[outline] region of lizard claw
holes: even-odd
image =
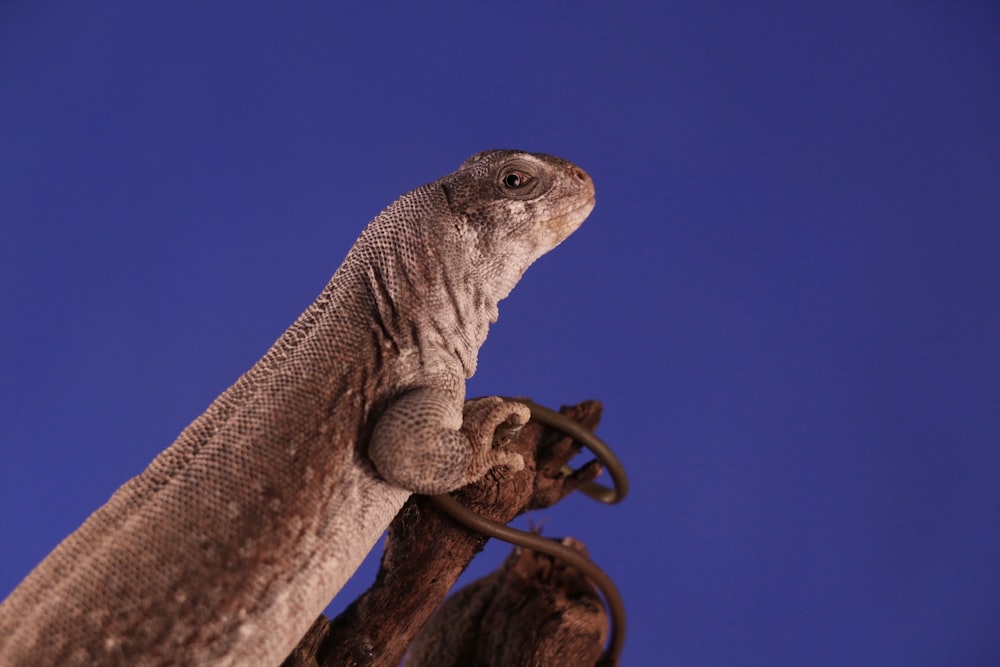
[[[518,412],[512,412],[500,423],[495,428],[493,438],[494,446],[500,446],[509,442],[517,438],[527,421],[522,413]],[[520,404],[504,404],[519,408],[526,407]],[[530,412],[527,417],[530,418]]]
[[[523,404],[506,401],[500,397],[492,396],[467,401],[464,407],[462,429],[467,435],[473,447],[473,451],[466,473],[467,482],[477,481],[491,468],[501,465],[512,471],[518,471],[524,468],[524,458],[518,453],[496,448],[501,447],[517,437],[523,427],[530,420],[530,410]]]

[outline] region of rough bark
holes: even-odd
[[[608,614],[595,588],[580,571],[550,556],[526,549],[515,549],[501,568],[457,591],[436,611],[410,647],[405,667],[508,667],[514,665],[521,667],[584,666],[597,664],[609,632]],[[562,543],[586,554],[583,544],[566,537]]]
[[[427,497],[413,496],[390,525],[381,567],[373,586],[330,623],[321,616],[285,663],[285,667],[337,666],[397,667],[412,640],[442,601],[463,570],[489,539],[456,523]],[[602,466],[592,460],[571,477],[562,476],[561,469],[580,449],[577,445],[562,433],[531,421],[507,447],[524,455],[525,469],[516,473],[494,470],[486,478],[455,493],[458,500],[477,513],[504,524],[526,510],[549,507],[599,474]],[[600,402],[587,401],[571,407],[564,407],[561,412],[593,431],[602,413]],[[543,643],[560,630],[555,625],[544,632],[525,636],[522,640]],[[549,661],[545,665],[578,665],[587,663]],[[552,571],[552,567],[542,567],[538,572]]]

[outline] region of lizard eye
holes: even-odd
[[[551,184],[545,170],[525,159],[509,159],[499,167],[494,176],[496,185],[502,198],[518,200],[533,200],[544,195],[548,190]]]
[[[511,171],[502,177],[501,180],[504,186],[510,189],[517,189],[521,187],[530,180],[530,176],[518,171]]]

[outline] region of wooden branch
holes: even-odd
[[[366,667],[397,667],[411,641],[441,602],[475,554],[481,551],[488,538],[459,525],[436,507],[428,497],[413,496],[390,525],[381,567],[373,586],[330,623],[322,616],[285,662],[285,667],[362,665]],[[505,524],[526,510],[550,506],[598,475],[602,467],[594,460],[584,466],[573,476],[562,477],[560,470],[580,449],[570,438],[532,421],[524,427],[516,440],[505,446],[524,455],[525,469],[514,474],[495,469],[482,480],[455,494],[464,505],[488,518]],[[592,431],[597,426],[601,411],[600,402],[588,401],[560,411]]]
[[[608,614],[594,587],[580,571],[557,559],[531,550],[516,548],[499,569],[454,593],[433,615],[411,645],[405,667],[507,667],[513,665],[528,667],[578,667],[598,664],[609,630]],[[583,544],[566,537],[563,544],[586,554]]]

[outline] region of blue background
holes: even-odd
[[[598,397],[607,408],[600,430],[630,469],[634,491],[624,505],[608,508],[576,497],[533,517],[549,535],[574,534],[621,586],[631,617],[625,665],[1000,665],[1000,314],[1000,9],[995,2],[685,3],[256,3],[46,3],[6,0],[0,17],[0,597],[255,360],[322,288],[365,223],[400,193],[451,171],[470,153],[501,146],[552,153],[579,163],[596,181],[598,206],[579,232],[533,267],[507,301],[484,349],[469,394],[518,393],[554,405]],[[369,564],[333,606],[339,609],[374,576]],[[476,575],[494,566],[508,549],[497,545],[475,562]]]

